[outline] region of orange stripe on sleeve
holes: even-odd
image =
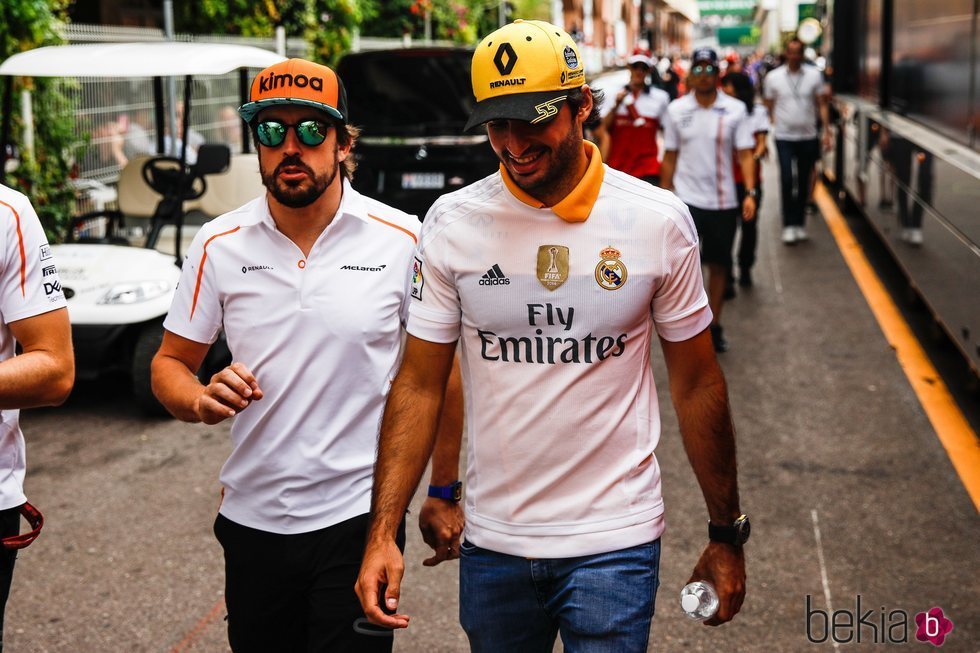
[[[374,220],[398,230],[406,234],[417,244],[417,237],[409,230],[405,228],[395,224],[382,219],[374,215],[368,214],[368,216]]]
[[[205,242],[197,276],[190,315],[190,320],[192,320],[195,312],[203,277],[204,267],[207,257],[207,247],[212,241],[219,237],[237,232],[241,226],[237,226],[227,231],[213,235]]]
[[[9,208],[15,217],[16,221],[16,225],[19,247],[19,252],[21,264],[20,271],[20,281],[22,297],[26,297],[26,255],[22,231],[20,218],[18,213],[14,207],[7,203],[0,200],[0,204]]]

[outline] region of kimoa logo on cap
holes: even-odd
[[[289,87],[305,88],[308,87],[315,91],[323,91],[323,79],[320,77],[308,77],[302,74],[293,75],[289,73],[275,74],[277,73],[270,73],[265,77],[259,78],[259,93],[265,93],[275,89]]]

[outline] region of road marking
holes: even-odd
[[[213,620],[221,613],[225,606],[224,598],[222,597],[214,604],[207,614],[198,621],[195,625],[174,647],[170,649],[169,653],[184,653],[190,650]]]
[[[823,590],[827,607],[827,612],[830,616],[834,614],[832,603],[828,576],[822,544],[822,539],[819,527],[818,514],[816,510],[812,508],[811,513],[817,551],[818,559],[820,567]],[[835,638],[831,638],[835,651],[839,651],[839,645]]]
[[[980,447],[976,432],[972,429],[941,378],[870,264],[835,203],[822,184],[818,184],[814,192],[814,198],[844,258],[887,340],[895,351],[897,359],[926,413],[937,435],[976,508],[980,512]]]

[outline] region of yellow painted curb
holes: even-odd
[[[970,426],[939,375],[870,264],[835,203],[821,183],[814,190],[814,198],[853,276],[878,322],[887,340],[895,351],[899,362],[976,508],[980,512],[980,446],[976,433]]]

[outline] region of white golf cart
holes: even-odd
[[[121,172],[118,187],[118,210],[92,212],[74,218],[64,243],[52,247],[69,307],[78,378],[94,378],[108,371],[125,371],[131,375],[134,398],[145,411],[156,414],[164,412],[150,389],[150,362],[162,339],[162,323],[172,301],[185,249],[202,222],[242,205],[263,192],[256,155],[249,152],[249,137],[243,122],[241,132],[243,153],[232,157],[227,145],[200,145],[194,165],[188,165],[186,142],[177,157],[163,155],[131,159]],[[222,75],[239,69],[241,95],[247,94],[247,68],[263,68],[284,59],[278,54],[250,46],[202,43],[157,42],[42,47],[15,55],[0,64],[0,76],[6,76],[5,106],[0,108],[0,156],[5,156],[10,126],[10,87],[14,76],[153,78],[158,154],[164,151],[165,141],[163,77],[184,77],[183,129],[179,133],[188,133],[193,75]],[[228,360],[227,348],[219,342],[198,374],[204,379]]]

